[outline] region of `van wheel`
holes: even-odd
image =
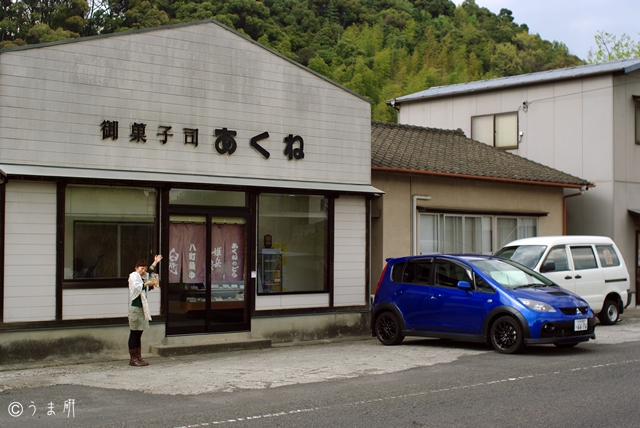
[[[520,352],[524,347],[524,341],[522,329],[518,321],[514,318],[510,316],[502,316],[495,321],[491,327],[490,334],[491,343],[497,352],[505,354],[512,354]]]
[[[381,343],[386,346],[399,344],[404,340],[404,336],[401,334],[400,325],[396,316],[391,312],[387,311],[379,315],[376,320],[375,327],[375,332],[376,336]]]
[[[605,325],[612,325],[616,324],[619,320],[619,310],[618,306],[614,301],[610,300],[605,300],[604,305],[602,309],[598,315],[600,322]]]

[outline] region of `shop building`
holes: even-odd
[[[371,186],[371,130],[369,101],[212,20],[0,51],[0,225],[4,243],[0,251],[0,346],[6,355],[34,357],[59,354],[60,349],[88,352],[126,352],[128,287],[127,278],[138,259],[153,260],[153,255],[161,252],[160,291],[149,292],[153,318],[150,330],[143,335],[143,347],[197,342],[263,339],[276,342],[314,339],[367,332],[370,240],[368,222],[371,199],[382,192]]]

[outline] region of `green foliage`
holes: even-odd
[[[564,44],[542,40],[538,35],[529,34],[526,24],[518,25],[511,11],[503,8],[497,15],[476,4],[475,0],[465,0],[458,6],[450,0],[89,0],[0,0],[0,47],[6,47],[165,25],[175,23],[214,19],[304,65],[318,73],[371,100],[373,120],[396,121],[397,112],[385,103],[390,99],[436,86],[579,65],[582,61],[569,53]],[[600,33],[601,57],[612,52],[615,58],[637,52],[638,47],[625,36],[619,40],[606,33]]]
[[[590,51],[588,55],[588,62],[592,64],[640,57],[640,42],[635,42],[628,35],[624,34],[618,39],[617,36],[610,33],[600,31],[594,37],[598,48],[595,53]]]

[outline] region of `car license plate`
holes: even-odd
[[[588,329],[588,324],[587,319],[576,319],[574,322],[574,331],[583,331]]]

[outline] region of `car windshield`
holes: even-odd
[[[547,247],[544,245],[522,245],[518,246],[504,247],[494,255],[510,259],[530,268],[531,269],[535,268]]]
[[[507,260],[497,259],[481,259],[477,260],[469,260],[470,263],[503,287],[507,289],[523,288],[528,287],[542,287],[554,285],[554,283],[537,273],[516,263]]]

